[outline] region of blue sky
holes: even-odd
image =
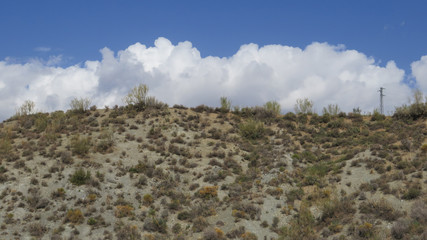
[[[151,45],[159,37],[166,37],[174,43],[187,40],[200,50],[202,55],[225,56],[232,56],[242,44],[255,43],[260,45],[275,44],[283,44],[299,47],[303,47],[315,41],[333,44],[343,44],[349,49],[355,49],[382,62],[394,60],[400,68],[409,69],[409,64],[427,52],[426,13],[427,5],[426,1],[161,1],[113,1],[109,0],[73,1],[37,1],[7,0],[0,2],[0,28],[3,36],[0,40],[0,57],[24,58],[45,57],[50,54],[62,54],[71,64],[91,59],[100,59],[99,49],[106,47],[116,51],[138,42]],[[34,52],[40,47],[51,48],[50,53]]]
[[[0,61],[5,64],[4,69],[8,66],[8,74],[0,72],[0,88],[18,81],[10,79],[10,65],[22,66],[36,62],[40,68],[37,72],[49,75],[45,71],[61,70],[65,71],[75,65],[84,70],[86,61],[96,61],[101,64],[105,56],[99,52],[105,47],[113,52],[113,57],[118,57],[118,53],[137,43],[150,47],[154,47],[154,42],[161,37],[166,38],[174,47],[185,41],[191,42],[191,47],[198,51],[202,60],[209,56],[224,57],[229,60],[233,59],[241,47],[251,43],[257,44],[259,48],[271,45],[285,46],[304,50],[314,42],[327,44],[338,53],[353,50],[365,56],[369,66],[386,68],[388,61],[394,61],[397,69],[405,71],[400,81],[413,80],[415,85],[423,87],[424,68],[423,61],[418,68],[419,79],[415,79],[411,65],[427,54],[427,3],[423,1],[256,1],[134,1],[88,0],[59,1],[5,0],[0,2]],[[23,98],[35,97],[43,110],[49,110],[53,107],[65,108],[65,105],[49,106],[47,98],[53,94],[46,93],[29,93],[21,92],[21,98],[14,99],[13,104],[19,104]],[[89,85],[98,89],[91,95],[83,90],[83,95],[101,99],[101,88],[102,76],[94,79],[98,85]],[[241,106],[246,103],[244,97],[222,90],[235,98]],[[317,76],[326,81],[329,77],[314,71],[310,76]],[[246,104],[257,104],[268,95],[268,91],[256,101]],[[296,97],[305,97],[296,92],[303,90],[296,87],[292,93]],[[286,97],[276,94],[272,96],[283,103]],[[162,96],[167,93],[160,87],[154,91]],[[178,97],[174,99],[166,99],[169,103],[180,100],[187,101]],[[0,104],[7,105],[12,103],[0,100]],[[320,102],[324,103],[328,101],[318,96]],[[23,81],[23,85],[38,85]],[[213,99],[201,99],[212,103]],[[116,90],[122,94],[126,89]],[[343,70],[335,76],[342,76]],[[36,78],[42,75],[30,75]],[[328,100],[341,101],[337,98]]]

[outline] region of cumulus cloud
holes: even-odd
[[[88,97],[99,107],[122,104],[122,99],[131,88],[141,83],[147,84],[150,89],[149,93],[159,99],[171,105],[176,104],[195,106],[202,104],[218,107],[220,96],[226,96],[232,100],[233,105],[246,106],[260,105],[271,100],[279,101],[284,111],[292,111],[297,98],[312,98],[318,112],[329,104],[337,104],[345,111],[350,111],[355,107],[359,107],[364,111],[372,111],[379,105],[379,95],[377,91],[381,86],[386,88],[385,110],[389,112],[406,101],[412,90],[402,82],[406,74],[391,61],[383,67],[376,64],[375,60],[355,50],[347,50],[343,45],[336,46],[325,43],[312,43],[304,49],[280,45],[269,45],[261,47],[255,44],[242,45],[232,57],[222,58],[213,56],[201,57],[200,52],[187,41],[174,45],[166,38],[158,38],[151,48],[139,43],[134,44],[116,54],[108,48],[101,49],[102,60],[98,61],[87,61],[81,66],[57,67],[38,61],[22,64],[13,64],[6,61],[0,61],[0,95],[1,119],[5,119],[13,114],[17,106],[27,99],[35,101],[40,110],[49,111],[68,108],[68,103],[72,97]],[[412,65],[415,75],[425,79],[427,57]]]
[[[425,94],[427,95],[427,56],[423,56],[419,61],[416,61],[411,64],[412,75],[415,77],[417,83],[417,87]]]

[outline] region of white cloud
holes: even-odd
[[[418,86],[422,92],[427,95],[427,55],[422,57],[420,57],[422,58],[418,61],[412,63],[411,66],[412,74],[415,78]]]
[[[255,44],[244,45],[230,58],[222,58],[210,56],[202,58],[199,51],[189,42],[183,42],[173,45],[168,39],[158,38],[152,48],[139,43],[134,44],[116,54],[107,48],[101,49],[102,61],[87,61],[83,66],[55,67],[40,61],[35,61],[25,64],[12,64],[7,61],[0,61],[0,96],[0,119],[4,119],[12,115],[17,107],[26,99],[34,100],[38,108],[45,111],[68,108],[68,103],[72,97],[90,97],[99,108],[107,105],[122,104],[122,98],[133,87],[142,82],[149,86],[151,95],[170,104],[183,104],[189,106],[204,104],[218,107],[220,96],[228,96],[234,105],[247,106],[260,105],[270,100],[275,100],[280,102],[284,111],[292,111],[296,99],[307,97],[313,100],[318,113],[327,104],[338,104],[344,111],[350,111],[355,107],[359,107],[364,111],[371,111],[379,105],[379,95],[377,91],[381,86],[386,88],[385,106],[386,112],[407,101],[411,89],[402,82],[406,74],[391,61],[384,67],[378,66],[373,59],[355,50],[347,50],[342,46],[333,46],[326,43],[312,43],[304,49],[279,45],[269,45],[261,47]],[[417,69],[414,62],[413,69]]]

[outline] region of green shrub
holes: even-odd
[[[52,192],[51,196],[53,197],[51,198],[63,198],[61,199],[65,198],[65,196],[66,192],[65,192],[64,188],[58,188],[56,191]]]
[[[146,231],[153,232],[166,233],[167,231],[167,219],[159,218],[158,218],[154,216],[145,218],[143,226],[143,229]]]
[[[31,236],[35,237],[40,238],[44,235],[47,230],[48,230],[47,227],[37,222],[36,223],[32,223],[28,225],[28,232],[29,232]]]
[[[394,115],[393,113],[393,118],[400,120],[416,120],[420,118],[427,117],[427,104],[420,103],[418,104],[413,104],[409,106],[405,105],[396,108]]]
[[[274,115],[275,116],[279,115],[281,111],[281,107],[279,103],[275,101],[270,101],[264,104],[264,108],[268,111],[272,112]]]
[[[204,112],[210,113],[214,112],[214,109],[211,107],[207,106],[203,104],[201,105],[199,105],[193,108],[190,108],[195,112],[201,113]]]
[[[253,120],[249,120],[248,122],[244,123],[242,123],[239,127],[241,136],[247,139],[254,140],[262,138],[264,136],[265,132],[264,124],[262,122]]]
[[[96,146],[97,151],[104,153],[109,152],[109,151],[114,144],[114,135],[112,131],[110,130],[105,130],[100,134],[99,138],[100,140]]]
[[[375,110],[372,116],[371,117],[371,121],[381,121],[385,120],[385,115],[382,114],[376,110]]]
[[[403,239],[405,234],[407,234],[410,230],[411,221],[409,219],[405,219],[401,218],[402,219],[398,219],[393,225],[391,229],[391,234],[394,238],[395,239]]]
[[[363,239],[376,239],[374,238],[375,234],[375,230],[373,224],[369,223],[370,222],[365,222],[365,223],[358,226],[356,233],[357,236],[362,238]]]
[[[301,200],[304,195],[304,191],[300,188],[296,188],[288,191],[286,195],[287,199],[287,202],[290,203],[294,202],[296,200]]]
[[[286,113],[283,117],[283,119],[290,121],[296,121],[297,119],[296,115],[292,112],[290,112]]]
[[[400,107],[397,107],[394,114],[393,113],[393,118],[397,119],[408,120],[416,120],[420,118],[426,118],[427,116],[427,102],[423,102],[423,98],[424,98],[423,94],[420,90],[416,90],[414,91],[413,100],[413,104],[409,105],[404,105]]]
[[[310,151],[304,151],[301,153],[301,157],[307,161],[311,163],[318,161],[317,160],[317,156]]]
[[[73,175],[69,179],[72,184],[77,185],[83,185],[87,183],[90,180],[91,176],[89,169],[86,173],[81,167],[80,169],[76,170]]]
[[[254,220],[259,218],[261,213],[261,209],[255,205],[251,203],[244,204],[240,203],[241,204],[234,204],[232,207],[232,215],[238,218],[243,218],[250,219]]]
[[[410,200],[418,198],[421,194],[421,189],[414,187],[410,187],[404,194],[402,197],[403,199]]]
[[[48,125],[48,116],[49,115],[40,113],[41,114],[37,114],[37,116],[35,120],[35,127],[37,132],[39,133],[45,131]]]
[[[204,230],[209,224],[207,220],[203,217],[201,216],[199,216],[192,220],[193,225],[192,230],[195,232],[200,232]]]
[[[369,214],[371,214],[378,218],[380,218],[387,221],[393,221],[397,219],[402,215],[399,211],[394,209],[392,205],[387,201],[385,199],[381,199],[379,200],[366,202],[362,202],[359,207],[360,213]]]
[[[301,186],[314,185],[318,185],[322,183],[322,180],[325,175],[331,170],[331,166],[325,163],[318,163],[306,168],[304,171],[304,177],[301,183],[303,185]]]
[[[282,227],[280,234],[281,239],[289,240],[300,239],[317,239],[314,230],[315,219],[310,211],[307,206],[303,204],[300,209],[299,213],[290,221],[289,226]]]
[[[162,102],[158,100],[154,97],[152,96],[148,96],[147,98],[146,96],[146,100],[145,104],[146,108],[151,109],[164,109],[168,108],[168,106],[167,104]]]
[[[6,137],[1,138],[0,141],[0,156],[2,155],[6,155],[10,154],[10,153],[12,149],[12,145],[8,137],[4,136]]]
[[[190,213],[186,211],[181,211],[183,212],[178,213],[177,218],[178,219],[183,221],[188,220],[191,218],[191,214]]]
[[[247,107],[243,108],[238,112],[237,112],[241,117],[245,118],[249,118],[262,121],[266,121],[269,122],[269,121],[277,116],[277,114],[274,109],[269,109],[274,107],[275,106],[270,106],[268,110],[265,106],[265,105],[262,107],[258,106],[254,107]]]
[[[351,199],[341,198],[343,199],[335,199],[329,200],[324,202],[322,206],[322,211],[321,220],[326,223],[329,224],[330,222],[339,221],[343,221],[346,219],[351,219],[356,211],[354,207],[354,201],[349,200]]]
[[[71,139],[71,147],[73,154],[76,154],[80,156],[86,156],[89,151],[91,144],[91,138],[89,137],[80,137],[78,134]]]
[[[308,122],[308,118],[307,114],[298,114],[297,117],[297,122],[300,124],[306,124]]]
[[[92,217],[88,219],[87,224],[90,225],[96,225],[97,224],[97,220],[94,218]]]
[[[153,239],[151,238],[146,236],[143,238],[141,238],[141,235],[138,230],[138,227],[134,225],[127,225],[125,226],[120,226],[120,227],[116,232],[116,239],[121,239],[125,240],[130,239],[128,240],[141,239]],[[150,236],[152,235],[147,235]]]
[[[177,223],[175,223],[172,228],[172,232],[175,234],[177,234],[181,232],[182,230],[181,224]]]
[[[247,117],[252,117],[257,120],[270,122],[269,121],[277,116],[276,112],[273,111],[275,110],[269,109],[265,108],[267,107],[261,107],[257,106],[250,109],[251,115]]]
[[[151,194],[145,194],[143,197],[143,204],[146,205],[151,205],[154,201],[154,200]]]

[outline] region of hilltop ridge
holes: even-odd
[[[427,160],[426,121],[424,117],[413,119],[379,115],[365,116],[356,113],[331,115],[303,114],[276,114],[263,107],[239,109],[235,111],[211,108],[203,105],[193,108],[157,104],[155,108],[116,107],[111,109],[90,109],[79,111],[28,114],[12,118],[0,124],[0,239],[273,239],[421,239],[427,237]]]

